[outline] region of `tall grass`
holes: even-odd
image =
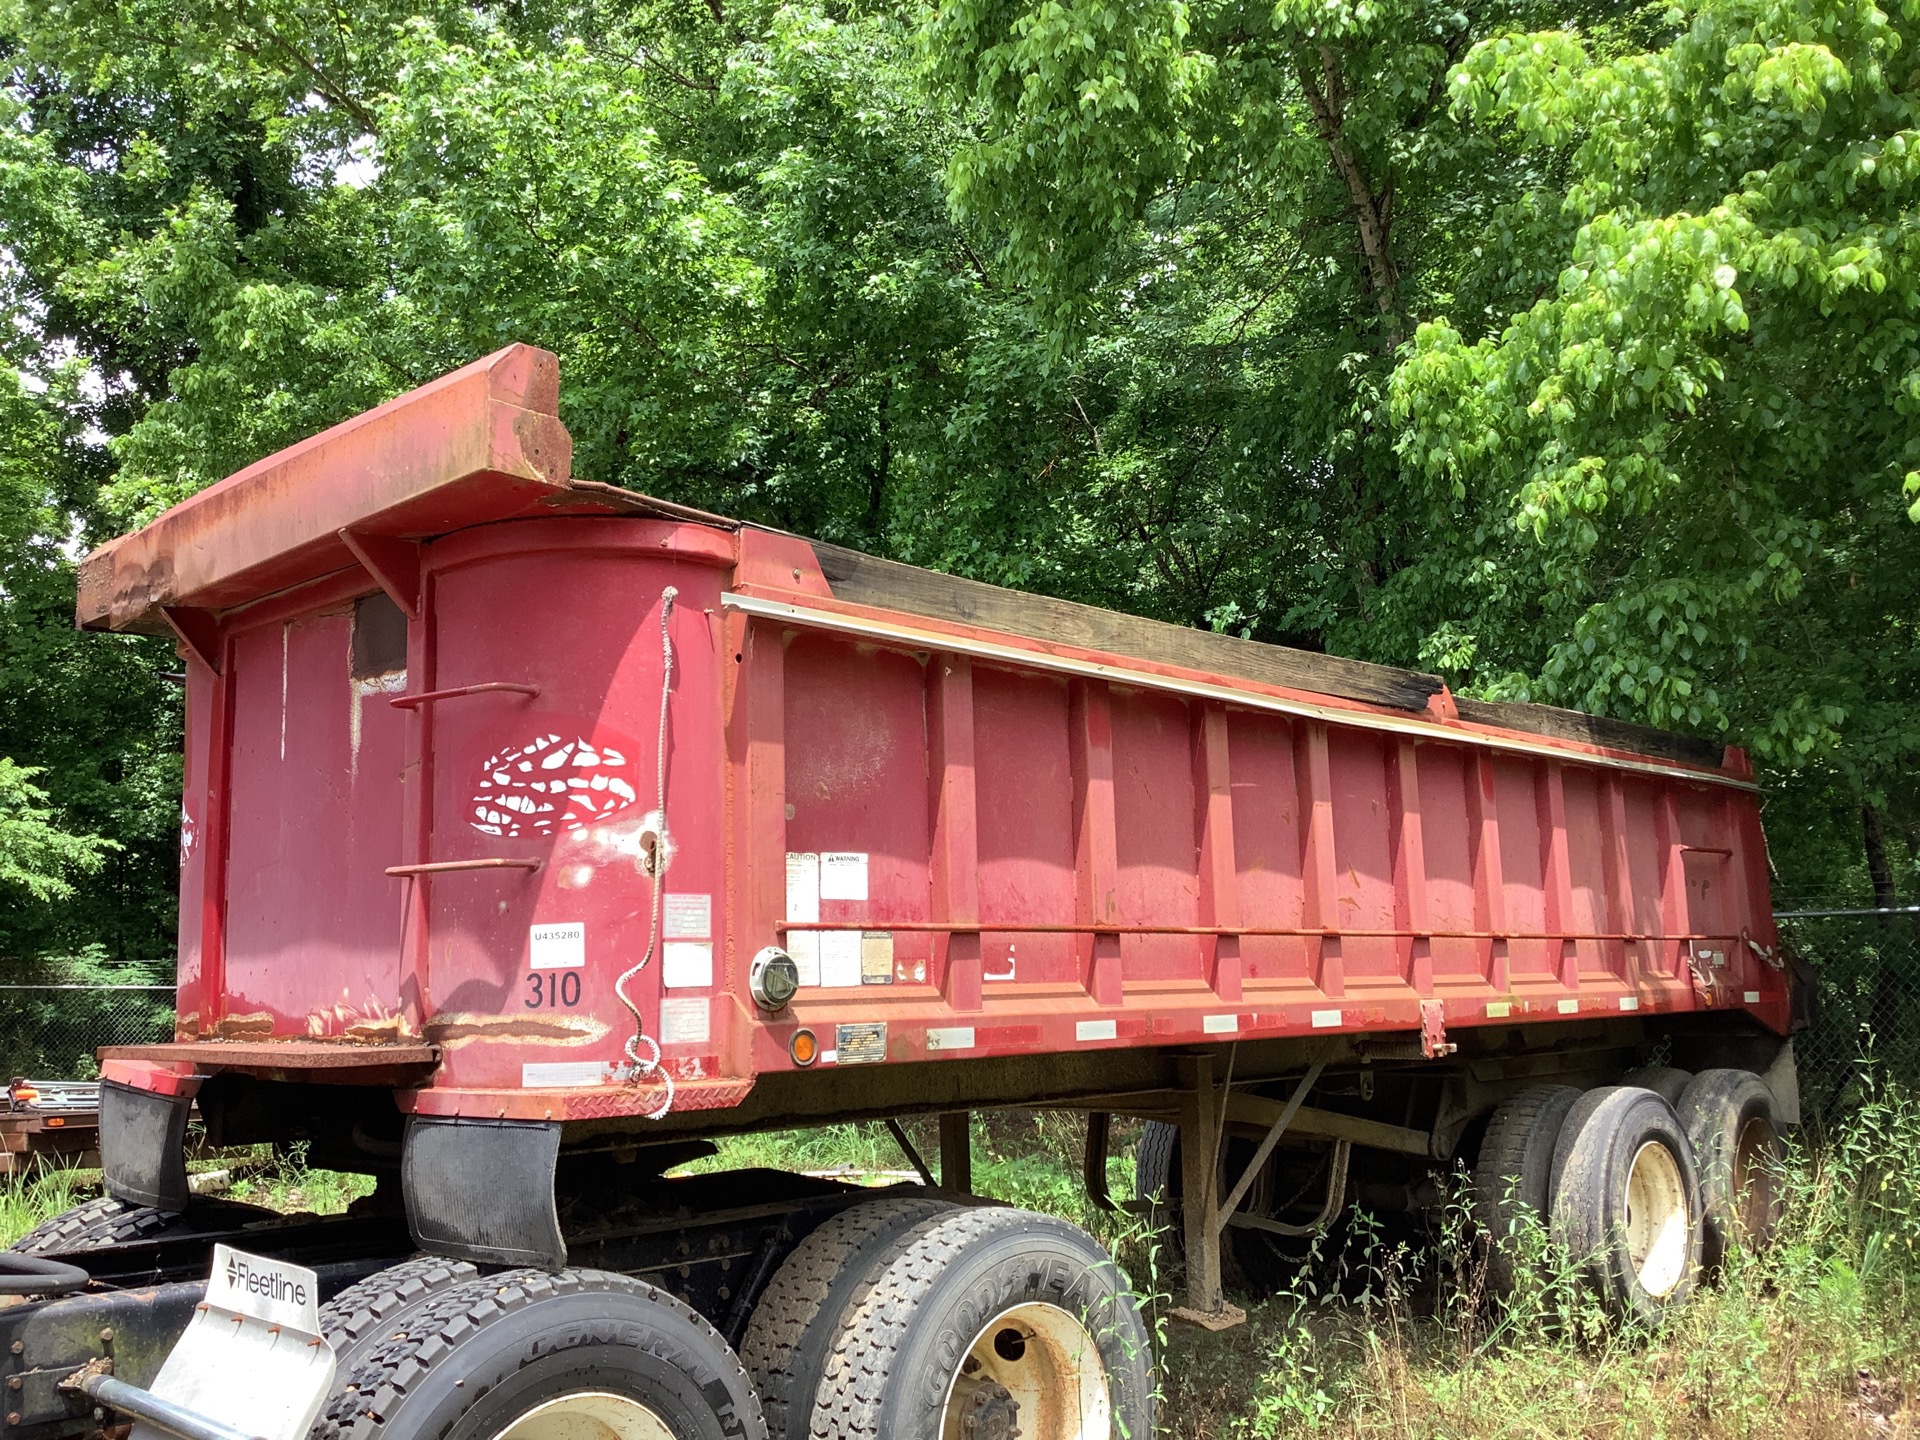
[[[1342,1271],[1337,1284],[1303,1278],[1290,1292],[1255,1308],[1250,1325],[1224,1345],[1176,1332],[1167,1357],[1167,1433],[1193,1439],[1271,1440],[1304,1434],[1350,1440],[1494,1440],[1498,1437],[1646,1437],[1652,1440],[1913,1435],[1920,1422],[1920,1096],[1886,1087],[1816,1150],[1795,1145],[1785,1165],[1786,1215],[1781,1231],[1765,1253],[1736,1257],[1713,1283],[1651,1332],[1606,1325],[1538,1228],[1521,1242],[1533,1250],[1520,1291],[1504,1307],[1489,1303],[1460,1207],[1451,1210],[1438,1246],[1421,1250],[1385,1244],[1363,1224],[1316,1272]]]

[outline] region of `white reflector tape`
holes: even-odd
[[[1081,1041],[1094,1041],[1113,1040],[1117,1038],[1117,1022],[1110,1019],[1080,1021],[1076,1023],[1076,1040]]]
[[[1210,1014],[1203,1017],[1203,1033],[1214,1034],[1237,1033],[1239,1028],[1239,1019],[1237,1014]]]
[[[1485,1008],[1487,1018],[1506,1018],[1510,1016],[1513,1008],[1511,1002],[1501,1001],[1499,1002],[1488,1002]]]
[[[1310,1019],[1312,1028],[1339,1028],[1343,1022],[1343,1013],[1340,1009],[1312,1010]]]
[[[1558,1014],[1576,1014],[1579,1009],[1579,1001],[1575,999],[1561,999],[1557,1004]]]
[[[976,1032],[973,1026],[961,1027],[931,1027],[926,1034],[926,1048],[930,1051],[950,1051],[976,1048]]]
[[[1638,996],[1621,996],[1618,1002],[1618,1006],[1621,1011],[1637,1011],[1640,1005]]]
[[[1743,993],[1743,1003],[1750,1004],[1756,1004],[1761,1002],[1761,992],[1750,990]]]

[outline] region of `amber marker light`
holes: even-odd
[[[812,1031],[804,1028],[794,1032],[789,1041],[789,1051],[791,1059],[799,1067],[809,1067],[817,1060],[819,1051],[817,1038]]]

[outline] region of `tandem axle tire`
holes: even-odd
[[[177,1214],[102,1196],[55,1215],[22,1236],[9,1248],[16,1253],[49,1256],[80,1253],[125,1244],[133,1244],[237,1229],[245,1225],[279,1218],[275,1211],[242,1202],[220,1199],[194,1199],[185,1211]]]
[[[1773,1093],[1756,1073],[1737,1069],[1714,1069],[1701,1072],[1685,1089],[1675,1109],[1691,1143],[1698,1169],[1705,1225],[1702,1262],[1710,1272],[1719,1269],[1735,1250],[1763,1248],[1771,1239],[1780,1217],[1782,1203],[1778,1182],[1782,1151]]]
[[[1484,1135],[1470,1184],[1473,1219],[1487,1242],[1487,1280],[1490,1293],[1503,1297],[1513,1293],[1525,1252],[1523,1230],[1530,1223],[1544,1230],[1549,1220],[1553,1156],[1565,1121],[1582,1093],[1571,1086],[1544,1084],[1525,1088],[1497,1108]]]
[[[608,1272],[515,1270],[451,1285],[411,1308],[341,1371],[309,1440],[575,1440],[766,1440],[761,1408],[744,1370],[717,1330],[688,1306],[645,1282]]]
[[[1147,1332],[1121,1271],[1093,1239],[1065,1221],[1007,1208],[968,1208],[920,1223],[883,1256],[833,1344],[808,1427],[812,1440],[946,1440],[958,1436],[1005,1440],[1017,1431],[1022,1440],[1114,1440],[1152,1435],[1154,1415]]]
[[[826,1221],[805,1238],[783,1262],[756,1306],[741,1346],[741,1359],[759,1392],[770,1440],[804,1437],[829,1349],[847,1313],[863,1293],[867,1274],[883,1250],[914,1225],[957,1207],[951,1201],[924,1195],[878,1199],[853,1206]]]
[[[1570,1112],[1557,1147],[1551,1211],[1551,1234],[1602,1307],[1616,1320],[1652,1323],[1691,1294],[1700,1262],[1702,1229],[1699,1186],[1690,1141],[1670,1105],[1652,1090],[1617,1085],[1587,1092]]]

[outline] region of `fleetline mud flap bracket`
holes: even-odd
[[[555,1172],[562,1131],[559,1123],[415,1115],[408,1119],[402,1158],[403,1190],[411,1235],[423,1251],[482,1264],[529,1266],[555,1271],[565,1267],[567,1254],[556,1207]]]
[[[193,1102],[191,1094],[163,1094],[108,1080],[101,1086],[99,1132],[104,1187],[113,1198],[132,1204],[149,1206],[170,1214],[185,1210],[189,1195],[183,1140]]]
[[[215,1245],[206,1296],[148,1389],[117,1384],[105,1376],[79,1385],[103,1403],[136,1417],[129,1440],[172,1440],[183,1435],[205,1440],[224,1430],[260,1440],[304,1440],[333,1387],[337,1357],[321,1334],[317,1276],[309,1269]]]

